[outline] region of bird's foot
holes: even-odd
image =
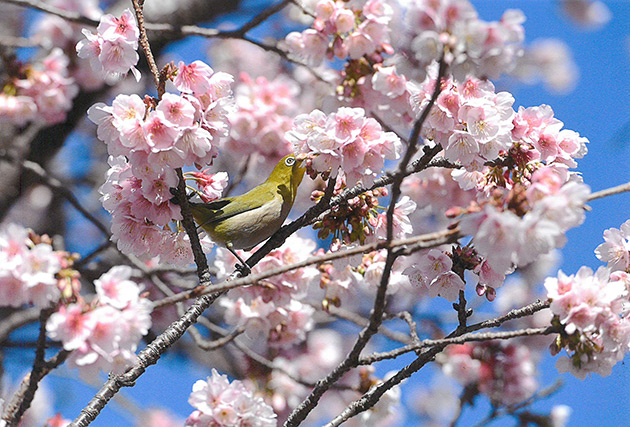
[[[249,266],[246,265],[248,264],[242,263],[238,263],[235,265],[235,269],[240,273],[241,277],[244,277],[249,275],[250,273],[251,275],[251,270]]]

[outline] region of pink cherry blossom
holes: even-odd
[[[582,379],[592,371],[604,376],[609,375],[613,366],[630,350],[630,321],[628,315],[628,288],[619,275],[611,275],[607,268],[601,267],[595,273],[587,267],[582,267],[575,275],[567,276],[560,271],[557,278],[548,278],[544,284],[551,302],[551,311],[563,327],[566,335],[556,342],[556,351],[566,348],[568,356],[559,359],[556,366],[560,372],[569,372]]]
[[[459,291],[463,291],[465,288],[465,284],[458,274],[448,270],[447,272],[441,273],[430,283],[428,293],[432,297],[440,296],[450,301],[456,301],[459,295]]]
[[[83,33],[86,38],[77,43],[76,50],[79,57],[89,59],[92,69],[110,79],[117,80],[130,70],[138,82],[140,78],[140,72],[135,67],[139,58],[137,51],[138,45],[139,31],[133,13],[127,8],[119,19],[109,14],[102,15],[97,30],[97,34],[93,34],[83,29]]]
[[[191,172],[189,173],[197,183],[201,192],[200,196],[205,203],[219,199],[228,182],[228,176],[226,172],[219,172],[215,174],[209,174],[207,170],[200,172]]]
[[[188,65],[187,65],[181,60],[178,65],[178,73],[174,81],[175,86],[180,92],[187,93],[191,93],[196,95],[200,95],[206,92],[211,88],[210,79],[214,72],[209,66],[201,61],[197,60]]]
[[[614,271],[623,270],[627,271],[630,267],[630,220],[627,220],[619,229],[613,228],[605,230],[603,235],[605,242],[599,245],[595,250],[597,258],[604,262],[608,263],[607,267]]]
[[[132,44],[138,42],[139,34],[139,30],[135,20],[134,14],[129,9],[125,9],[120,18],[117,18],[112,15],[103,15],[97,28],[98,34],[106,40],[115,39],[121,37],[128,42]]]
[[[141,286],[129,279],[132,272],[128,266],[116,266],[95,281],[98,298],[91,304],[80,302],[60,307],[58,311],[52,314],[46,326],[48,337],[62,342],[64,349],[73,351],[68,359],[70,366],[79,368],[83,375],[96,376],[99,371],[123,372],[125,368],[136,360],[135,351],[141,338],[147,333],[151,325],[150,313],[152,308],[150,301],[140,295]]]
[[[401,155],[402,144],[399,138],[391,132],[383,132],[382,128],[376,120],[366,116],[363,108],[352,108],[342,107],[337,112],[327,116],[320,111],[316,110],[307,115],[300,115],[295,118],[293,129],[284,136],[293,144],[297,152],[306,153],[312,157],[312,168],[318,172],[324,172],[331,167],[333,174],[341,164],[349,186],[360,181],[367,185],[372,182],[377,173],[383,167],[385,159],[396,159]]]
[[[189,398],[189,402],[196,410],[186,421],[186,426],[207,427],[218,425],[247,425],[264,427],[276,425],[276,415],[271,407],[260,397],[255,396],[241,381],[235,380],[230,382],[226,375],[221,375],[213,368],[210,376],[205,380],[198,380],[193,386],[193,390]]]
[[[449,346],[445,352],[438,355],[437,360],[441,365],[444,373],[466,386],[475,386],[495,404],[502,405],[512,405],[517,404],[532,396],[537,387],[535,367],[532,353],[526,346],[502,341],[489,341],[480,343],[471,343],[453,346]]]
[[[46,326],[47,332],[51,339],[63,342],[65,350],[71,351],[77,349],[83,345],[85,341],[93,332],[95,325],[95,319],[88,314],[83,312],[84,308],[79,304],[72,304],[66,307],[62,305],[58,311],[52,314]]]
[[[393,14],[392,8],[381,0],[365,2],[332,2],[328,0],[320,0],[314,5],[316,16],[311,28],[300,33],[292,32],[286,36],[285,41],[291,52],[314,66],[319,65],[327,54],[333,54],[340,59],[350,58],[356,60],[363,56],[390,50],[388,24]]]

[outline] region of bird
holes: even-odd
[[[302,181],[306,167],[302,167],[303,159],[298,159],[295,154],[288,154],[277,163],[267,180],[242,195],[223,198],[208,203],[190,202],[193,216],[198,226],[204,230],[215,243],[228,249],[239,261],[242,265],[238,268],[245,276],[251,271],[247,265],[234,250],[239,249],[250,250],[273,235],[282,225],[287,217],[294,203],[298,187]]]

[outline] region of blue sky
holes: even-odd
[[[524,1],[487,0],[473,2],[483,20],[498,20],[506,8],[520,8],[525,14],[526,44],[538,38],[558,37],[569,45],[580,72],[580,78],[575,91],[565,95],[550,94],[542,85],[509,87],[516,100],[515,107],[551,104],[557,118],[564,122],[566,128],[574,130],[589,139],[589,154],[579,162],[578,168],[594,192],[630,181],[630,131],[623,132],[630,122],[630,1],[606,1],[612,12],[612,21],[600,29],[588,32],[561,15],[557,2],[532,0]],[[570,426],[604,425],[623,426],[630,418],[630,372],[627,357],[626,364],[618,363],[610,377],[602,378],[596,375],[583,381],[578,380],[567,374],[561,375],[565,387],[551,397],[535,405],[532,409],[542,412],[557,404],[566,404],[572,407]],[[186,401],[194,381],[210,373],[193,363],[186,363],[172,350],[156,366],[149,368],[132,390],[123,393],[144,408],[148,406],[165,406],[184,418],[192,409]],[[563,250],[562,270],[569,274],[575,273],[582,264],[595,269],[602,264],[595,258],[593,251],[602,241],[602,232],[607,228],[618,227],[630,217],[630,193],[592,202],[584,225],[569,232],[567,245]],[[95,390],[68,379],[76,374],[63,368],[54,373],[47,382],[48,387],[65,391],[57,394],[58,408],[67,418],[74,418],[82,406],[93,396]],[[115,403],[104,411],[93,426],[126,425],[131,423]],[[541,366],[539,380],[544,386],[552,383],[558,375],[554,367],[555,359],[547,355]],[[9,367],[9,375],[16,379],[31,365],[30,356]],[[466,413],[463,419],[478,419],[486,414],[488,406],[482,403],[479,408]],[[405,387],[409,390],[428,379],[428,374],[424,373],[411,379]],[[399,361],[379,367],[379,373],[402,367],[402,363]],[[15,360],[19,350],[8,350],[6,360]],[[195,50],[189,50],[185,56],[195,55]],[[406,420],[405,425],[414,425],[413,420]]]

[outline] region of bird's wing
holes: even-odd
[[[246,193],[242,195],[218,200],[208,203],[191,203],[191,208],[195,217],[203,218],[203,225],[215,223],[245,212],[259,208],[265,203],[278,195],[270,188],[265,188],[259,185],[255,195],[250,195],[250,193]]]

